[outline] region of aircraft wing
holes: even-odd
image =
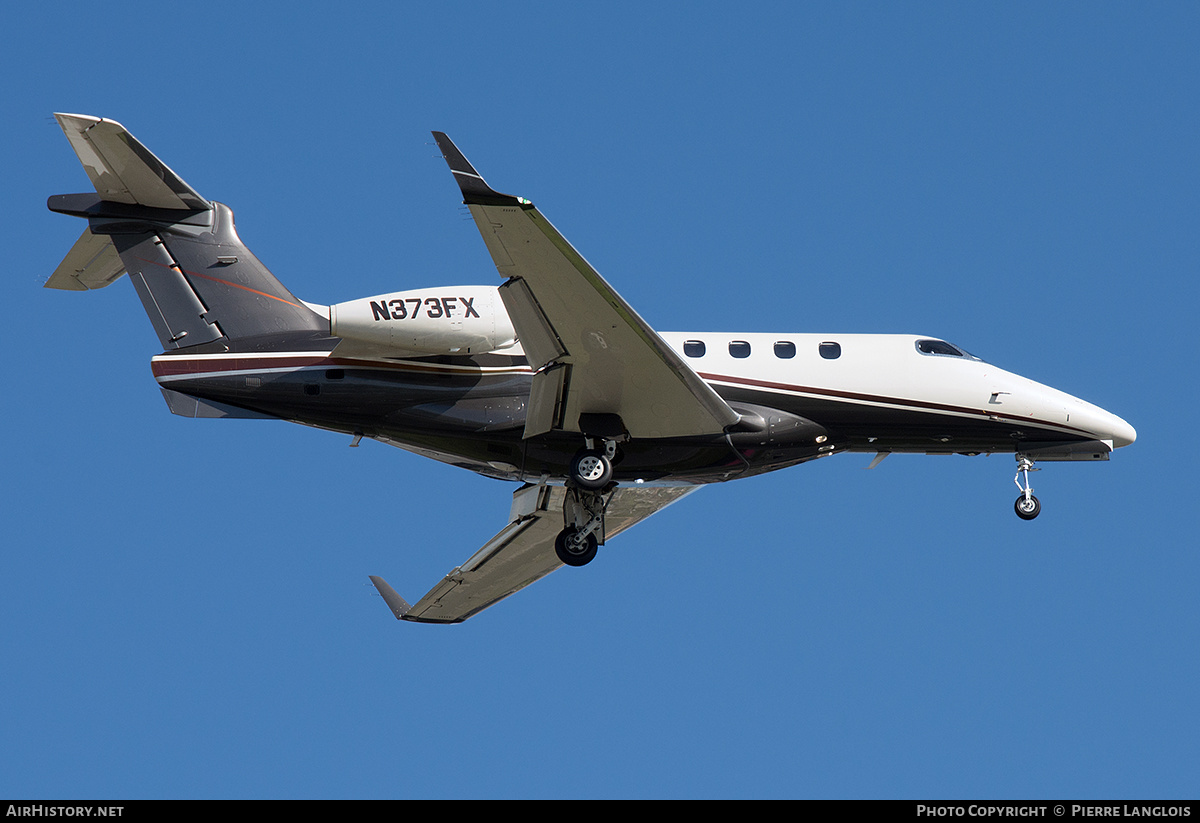
[[[564,488],[526,484],[514,493],[509,523],[468,560],[453,570],[421,599],[411,605],[380,577],[371,576],[371,580],[397,619],[434,623],[456,623],[461,622],[554,571],[562,565],[555,553],[554,542],[563,525],[562,515]],[[615,489],[606,511],[605,522],[607,537],[612,537],[695,490],[697,486],[652,487],[636,486]]]
[[[494,192],[444,133],[433,133],[500,273],[509,279],[499,290],[535,375],[530,397],[525,438],[551,431],[581,432],[580,415],[594,415],[586,422],[619,419],[628,435],[635,438],[718,434],[739,421],[739,415],[639,316],[528,200]],[[587,431],[607,438],[611,432]]]

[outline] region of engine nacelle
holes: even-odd
[[[495,287],[465,286],[412,290],[359,299],[330,306],[331,334],[351,343],[381,350],[438,354],[474,354],[512,347],[516,341],[516,333]]]

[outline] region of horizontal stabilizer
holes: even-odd
[[[85,228],[82,234],[45,284],[46,288],[69,290],[99,289],[109,285],[121,277],[127,271],[109,236],[91,234],[90,228]]]
[[[55,116],[98,193],[106,201],[175,210],[208,210],[211,205],[127,131],[122,125],[114,121],[85,115],[56,113]]]

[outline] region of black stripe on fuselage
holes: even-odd
[[[898,446],[909,439],[913,450],[921,450],[930,442],[951,443],[960,438],[970,439],[978,447],[1002,448],[1015,442],[1038,441],[1089,440],[1095,436],[1086,430],[1060,423],[942,403],[826,388],[782,383],[728,375],[700,373],[728,401],[739,401],[770,406],[807,418],[854,440],[867,440],[874,449],[880,441],[894,441]]]

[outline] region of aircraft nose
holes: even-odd
[[[1087,427],[1094,432],[1097,440],[1112,440],[1114,449],[1129,445],[1136,441],[1137,434],[1134,428],[1127,422],[1118,416],[1097,407],[1092,407],[1091,413],[1084,416],[1087,421]]]
[[[1137,434],[1134,428],[1127,422],[1121,418],[1110,414],[1111,421],[1109,426],[1112,436],[1114,448],[1130,445],[1136,440]]]

